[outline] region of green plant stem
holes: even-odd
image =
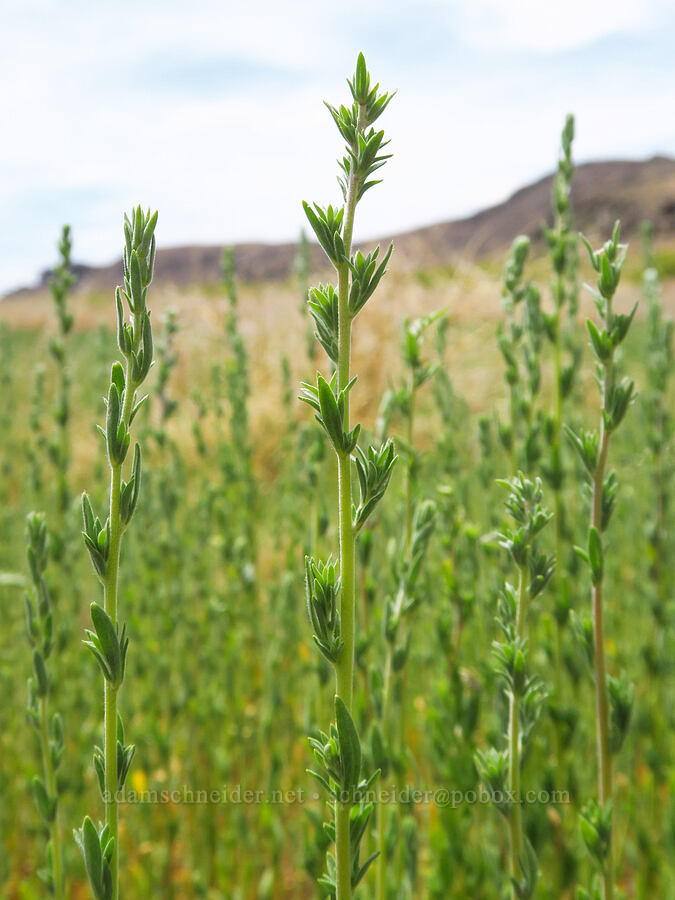
[[[352,522],[351,462],[349,454],[337,453],[339,498],[338,502],[341,591],[341,622],[344,645],[336,668],[337,692],[351,714],[353,695],[354,645],[355,613],[355,538]],[[343,239],[345,250],[345,259],[338,268],[338,390],[343,390],[350,381],[351,339],[352,318],[349,306],[350,271],[348,261],[350,255],[355,211],[358,192],[358,178],[351,174],[346,206]],[[344,430],[349,431],[349,399],[348,394],[345,398],[344,417]]]
[[[560,447],[563,421],[562,369],[561,352],[561,327],[559,307],[558,307],[556,316],[554,342],[553,346],[554,358],[555,424],[554,442],[556,446]],[[556,290],[558,298],[562,293],[562,278],[559,274],[558,279],[559,284]]]
[[[407,420],[406,440],[408,445],[410,456],[410,462],[406,471],[405,496],[405,524],[403,558],[408,559],[410,555],[413,531],[415,472],[414,441],[415,403],[416,396],[415,375],[413,371],[409,387],[409,402]],[[406,702],[407,668],[405,665],[399,676],[399,699],[400,703],[399,718],[399,748],[402,760],[405,759],[406,733]],[[395,868],[397,883],[401,881],[403,864],[402,847],[399,837],[400,829],[398,829],[395,850]],[[404,620],[401,630],[402,636],[406,640],[406,624]],[[400,817],[401,807],[397,802],[396,807],[396,814]],[[391,653],[390,646],[387,653]]]
[[[511,869],[513,878],[518,882],[520,873],[520,865],[519,860],[523,855],[522,810],[520,800],[520,768],[519,697],[512,693],[510,698],[509,721],[509,788],[514,799],[510,814]],[[517,637],[522,637],[524,632],[525,610],[527,591],[527,583],[526,570],[524,566],[519,566],[518,597],[515,628]],[[512,894],[513,900],[518,897],[514,886]]]
[[[352,512],[350,459],[348,454],[338,454],[340,564],[341,578],[341,632],[344,643],[336,668],[337,684],[337,693],[351,712],[353,696],[355,626],[355,543],[351,518]],[[350,808],[348,804],[336,803],[337,900],[348,900],[351,896],[351,868],[349,828],[349,818]]]
[[[404,486],[405,510],[402,557],[406,561],[409,557],[412,543],[414,514],[415,459],[413,450],[416,388],[413,370],[408,388],[408,402],[406,418],[406,439],[409,457]],[[376,900],[385,900],[387,887],[386,820],[386,806],[380,801],[377,812],[379,855],[377,865]],[[393,658],[394,644],[387,640],[386,649],[381,722],[381,731],[386,745],[390,745],[391,728],[390,716],[393,670]],[[406,672],[405,667],[399,677],[400,694],[399,725],[399,748],[403,754],[405,748],[406,720],[405,692],[406,682]],[[397,620],[401,617],[406,592],[400,587],[395,600],[393,614]],[[397,838],[395,850],[395,867],[397,879],[400,883],[403,862],[400,842]],[[400,806],[396,803],[396,812],[400,813]],[[401,621],[401,631],[404,632],[404,622]]]
[[[337,693],[351,714],[352,709],[354,672],[356,584],[355,565],[355,538],[352,520],[351,460],[349,454],[338,453],[338,491],[339,543],[341,589],[340,596],[341,631],[343,646],[336,668]],[[352,317],[349,307],[350,270],[348,261],[350,256],[355,211],[358,199],[358,178],[352,173],[349,182],[343,236],[345,259],[338,267],[338,389],[342,390],[350,381],[351,342]],[[336,803],[336,834],[337,900],[349,900],[351,896],[351,853],[349,831],[349,804]],[[344,412],[344,428],[349,431],[349,400],[347,394]],[[358,117],[361,123],[363,106]]]
[[[407,558],[410,550],[412,540],[413,518],[413,505],[414,475],[413,468],[415,464],[413,445],[415,404],[415,394],[414,373],[411,378],[409,406],[407,420],[407,431],[406,438],[410,455],[410,462],[406,474],[405,496],[406,500],[405,535],[404,552],[404,558]]]
[[[111,835],[114,839],[114,847],[111,861],[112,883],[112,900],[118,900],[119,893],[118,798],[117,739],[117,698],[118,688],[106,679],[104,685],[104,775],[105,797],[105,823],[109,826]],[[120,512],[122,465],[111,465],[110,514],[110,546],[106,576],[104,583],[104,609],[115,628],[117,624],[118,581],[121,541],[123,531]],[[135,388],[131,376],[131,366],[127,361],[126,372],[126,388],[122,416],[123,421],[128,428]]]
[[[46,788],[50,797],[57,797],[56,778],[49,749],[48,704],[46,697],[42,697],[39,702],[40,708],[40,739]],[[58,805],[55,818],[49,829],[52,849],[54,888],[53,896],[58,900],[63,900],[64,896],[63,889],[63,875],[61,842]]]
[[[337,899],[351,898],[352,894],[351,885],[351,865],[345,866],[344,861],[345,855],[348,863],[350,863],[350,813],[351,805],[336,802],[336,848],[338,865],[337,870]]]
[[[555,405],[554,420],[554,431],[552,444],[553,458],[556,465],[562,464],[560,458],[562,442],[563,416],[562,367],[561,356],[561,338],[560,305],[562,301],[564,290],[562,275],[558,274],[556,286],[556,318],[553,348],[554,356],[554,401]],[[559,563],[563,558],[562,516],[563,512],[561,492],[559,485],[554,490],[554,513],[555,553],[556,559]],[[557,664],[556,669],[556,695],[560,703],[562,687],[561,677],[562,673],[561,668]],[[558,594],[562,585],[562,572],[559,564],[554,574]],[[561,642],[561,626],[556,617],[556,639],[558,648]]]
[[[612,761],[609,743],[609,710],[605,653],[603,614],[603,583],[601,581],[592,587],[592,606],[594,650],[596,728],[597,737],[598,783],[599,802],[604,808],[612,799]],[[607,408],[607,399],[611,374],[612,360],[605,365],[602,387],[602,407],[603,413],[600,429],[600,446],[597,465],[593,480],[593,487],[591,517],[591,525],[601,532],[602,492],[607,462],[610,434],[605,427],[604,414]],[[613,853],[611,845],[602,874],[603,888],[603,900],[612,900],[614,893]],[[612,310],[608,308],[608,322]]]
[[[516,439],[517,425],[517,396],[515,386],[512,385],[510,391],[510,398],[509,411],[511,423],[511,444],[509,453],[511,473],[510,473],[513,478],[518,472],[517,455]]]
[[[112,900],[118,900],[118,810],[117,789],[118,785],[117,762],[117,687],[107,680],[104,683],[104,726],[105,820],[110,829],[114,842],[113,856],[111,861],[112,879]],[[111,477],[110,524],[111,531],[109,560],[104,587],[104,609],[115,627],[117,623],[117,590],[121,535],[120,508],[121,465],[112,466]]]
[[[376,900],[386,900],[387,888],[387,866],[386,837],[386,806],[381,798],[377,804],[378,856],[376,874]],[[387,640],[387,645],[383,681],[382,704],[382,735],[386,745],[388,733],[387,725],[389,721],[391,697],[393,658],[393,644]]]
[[[563,416],[562,375],[561,352],[560,317],[559,312],[555,328],[554,353],[554,400],[555,404],[554,431],[552,445],[554,459],[559,465],[562,440]],[[555,531],[555,543],[556,559],[561,560],[562,544],[562,520],[561,516],[562,508],[560,486],[554,489],[555,513],[554,525]],[[556,569],[556,579],[559,584],[559,569]]]
[[[554,383],[554,428],[551,446],[552,454],[552,466],[561,467],[563,418],[562,359],[561,311],[565,298],[564,279],[562,273],[557,273],[553,290],[555,309],[555,327],[553,343]],[[554,489],[554,541],[556,564],[554,576],[556,595],[560,598],[563,588],[563,572],[564,544],[562,527],[564,508],[560,482],[556,482]],[[562,704],[564,682],[563,678],[562,651],[563,625],[556,614],[554,618],[555,634],[555,697],[558,705]],[[563,761],[563,747],[560,721],[554,721],[555,750],[558,769],[562,772]],[[559,219],[557,227],[561,227]]]
[[[355,642],[355,541],[351,517],[352,510],[350,458],[348,454],[338,454],[340,568],[341,572],[341,632],[344,643],[340,658],[336,666],[337,692],[351,713],[353,697],[354,648]]]
[[[556,698],[558,703],[562,703],[563,671],[563,658],[562,641],[563,627],[555,616],[554,653],[555,683]],[[561,732],[561,722],[554,722],[555,753],[558,768],[562,775],[562,768],[564,761],[563,757],[564,753]],[[556,554],[556,559],[560,558]]]
[[[68,474],[70,451],[69,432],[67,420],[58,424],[58,432],[59,454],[60,463],[57,474],[58,484],[58,503],[57,507],[62,520],[68,508],[69,498]],[[61,396],[61,402],[66,410],[68,409],[69,379],[65,361],[61,360],[59,364],[59,376]]]
[[[667,443],[667,436],[664,423],[664,411],[660,401],[656,413],[657,430],[659,437],[658,446],[652,456],[653,461],[655,493],[655,529],[654,560],[652,566],[652,576],[655,587],[659,605],[667,603],[667,568],[665,554],[667,535],[666,511],[668,507],[667,476],[665,469],[663,448]],[[664,637],[663,629],[659,629],[658,634],[660,638]],[[658,686],[662,686],[661,679]]]

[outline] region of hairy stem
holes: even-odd
[[[104,686],[104,757],[105,821],[114,839],[114,848],[111,862],[112,880],[112,900],[119,900],[119,859],[117,737],[117,699],[118,687],[105,679]],[[122,465],[111,465],[110,506],[110,547],[106,577],[104,583],[104,609],[110,618],[113,626],[117,625],[118,582],[121,541],[123,530],[120,511]],[[126,372],[126,386],[122,417],[124,424],[128,428],[135,388],[131,378],[131,365],[127,361]]]
[[[337,862],[337,899],[341,900],[352,897],[351,882],[350,847],[350,805],[336,802],[336,840]],[[349,866],[344,864],[345,855]]]
[[[352,520],[351,458],[349,454],[338,453],[338,488],[339,546],[341,587],[340,602],[342,649],[336,668],[337,692],[351,714],[353,699],[356,588],[355,560],[355,537]],[[338,267],[338,390],[344,389],[350,380],[351,342],[352,317],[349,306],[350,271],[348,261],[350,257],[355,210],[358,200],[358,177],[352,172],[349,181],[343,236],[345,259]],[[349,829],[349,805],[336,803],[337,900],[349,900],[351,896],[351,859]],[[349,398],[345,399],[344,424],[345,431],[349,431]]]
[[[521,767],[520,750],[519,709],[519,698],[513,691],[510,696],[509,719],[509,789],[512,793],[512,803],[510,819],[511,869],[513,879],[519,882],[520,870],[519,860],[523,855],[522,809],[520,799],[520,771]],[[518,637],[522,637],[524,633],[525,610],[527,591],[527,583],[526,570],[524,566],[519,566],[518,597],[516,616],[516,633]],[[514,886],[512,896],[516,900],[517,896]]]
[[[55,772],[49,748],[48,705],[47,697],[42,697],[39,702],[40,710],[40,739],[46,788],[49,796],[57,797]],[[52,849],[54,888],[53,896],[58,900],[63,900],[64,896],[63,887],[63,875],[61,841],[58,805],[55,818],[49,829]]]
[[[386,837],[386,806],[381,798],[377,805],[378,857],[376,875],[376,900],[386,900],[387,892],[387,866]],[[387,646],[383,682],[382,705],[382,736],[386,746],[388,736],[388,725],[390,712],[392,679],[393,647],[392,643],[387,640]]]
[[[341,634],[344,642],[340,658],[336,666],[337,692],[351,713],[353,694],[355,627],[355,543],[351,515],[351,476],[349,455],[339,454],[338,459],[340,559],[341,581]],[[336,850],[337,872],[337,900],[349,900],[351,896],[351,854],[349,828],[350,805],[336,802]]]
[[[598,791],[600,804],[604,807],[612,800],[612,761],[609,743],[609,709],[605,652],[603,613],[603,583],[601,581],[592,587],[592,606],[594,649],[596,728],[597,742],[598,778]],[[596,469],[593,480],[591,523],[600,533],[602,522],[602,491],[606,470],[610,435],[605,426],[605,416],[612,364],[611,360],[605,365],[602,387],[602,409],[603,413],[600,430],[600,447]],[[612,900],[614,893],[613,853],[610,847],[602,874],[603,886],[603,900]]]
[[[409,388],[410,396],[407,419],[407,431],[406,435],[410,456],[410,460],[406,472],[405,495],[405,531],[404,554],[406,558],[409,553],[412,541],[413,519],[414,486],[415,474],[414,469],[415,463],[413,447],[415,402],[414,373],[411,377],[411,383]]]
[[[410,555],[413,534],[414,508],[415,468],[414,441],[415,402],[416,396],[415,375],[413,371],[409,386],[409,403],[407,413],[406,439],[410,456],[409,464],[406,470],[405,493],[405,526],[404,535],[403,558],[408,559]],[[405,754],[406,730],[406,703],[407,667],[404,667],[399,676],[399,749],[403,759]],[[400,827],[396,831],[397,836],[395,848],[395,869],[397,882],[400,883],[403,865],[402,844],[399,838]],[[401,627],[402,639],[406,640],[406,624],[404,620]],[[397,802],[396,813],[400,821],[401,807]],[[388,653],[392,653],[392,648],[388,646]],[[400,777],[404,778],[405,772],[402,772]],[[405,784],[399,784],[400,789]]]
[[[509,454],[510,466],[510,473],[513,478],[516,475],[518,470],[517,453],[516,438],[518,418],[517,411],[517,394],[515,386],[512,385],[510,391],[509,411],[511,427],[511,442]]]
[[[351,462],[348,454],[339,454],[338,459],[339,520],[340,566],[341,576],[341,633],[344,643],[336,668],[337,684],[337,693],[351,712],[353,697],[354,650],[355,640],[355,540],[352,527]]]
[[[558,274],[555,288],[556,320],[553,347],[554,363],[554,431],[552,443],[552,462],[554,466],[561,466],[561,456],[563,416],[562,364],[561,359],[561,323],[560,308],[563,300],[564,288],[562,275]],[[554,574],[556,593],[559,598],[563,588],[563,576],[560,564],[564,556],[562,518],[564,510],[560,482],[556,482],[554,489],[554,523],[555,557],[558,563]],[[562,642],[563,626],[555,615],[555,696],[558,704],[562,704],[563,694]],[[563,764],[563,754],[560,722],[554,722],[554,729],[557,765],[560,769]]]
[[[118,900],[118,808],[117,791],[118,785],[117,762],[117,687],[107,680],[104,683],[104,724],[105,820],[114,839],[114,848],[111,863],[113,883],[112,900]],[[110,549],[107,572],[104,587],[104,609],[115,627],[117,622],[117,587],[121,537],[120,504],[121,466],[116,464],[111,471],[110,520]]]
[[[338,458],[338,478],[339,500],[338,504],[340,569],[341,579],[341,614],[342,636],[344,643],[340,658],[336,666],[337,692],[351,713],[353,688],[355,608],[355,538],[352,522],[351,460],[349,454],[339,453]],[[352,317],[349,306],[350,269],[347,261],[350,255],[355,211],[358,198],[358,178],[352,173],[349,181],[343,237],[346,259],[338,266],[338,390],[344,389],[350,381],[351,343],[351,333]],[[344,418],[344,430],[349,431],[349,397],[345,397]]]

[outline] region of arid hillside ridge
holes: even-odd
[[[395,239],[396,253],[392,261],[392,268],[423,269],[462,261],[471,262],[502,254],[517,233],[528,234],[535,243],[541,240],[541,224],[551,218],[552,174],[519,190],[505,201],[466,218],[435,224],[401,234],[380,236],[367,243],[384,243]],[[575,171],[572,195],[577,226],[591,236],[608,234],[615,220],[621,218],[623,237],[633,237],[644,219],[652,221],[656,239],[675,237],[675,158],[656,156],[645,161],[607,161],[582,164]],[[218,246],[184,246],[159,249],[154,283],[179,286],[217,284],[221,278],[220,264],[222,248]],[[297,251],[297,244],[241,243],[235,247],[238,278],[248,282],[283,281],[293,274]],[[108,266],[96,267],[76,265],[74,269],[83,291],[105,291],[121,280],[121,260]],[[51,271],[45,270],[38,285],[21,289],[7,296],[28,295],[46,286]],[[323,255],[318,246],[312,246],[312,262],[318,271],[325,265]]]

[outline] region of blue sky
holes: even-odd
[[[293,239],[303,225],[300,200],[338,201],[335,167],[341,141],[321,101],[342,102],[357,52],[363,48],[375,78],[399,93],[382,120],[395,155],[385,170],[386,184],[369,193],[360,208],[357,237],[388,233],[465,214],[505,198],[512,191],[554,168],[560,129],[567,111],[577,114],[576,159],[639,158],[659,153],[675,154],[675,54],[675,7],[667,0],[570,0],[552,5],[535,0],[421,0],[417,2],[342,2],[193,0],[189,3],[61,0],[4,0],[0,17],[0,112],[4,126],[0,149],[0,291],[30,282],[54,260],[56,237],[63,221],[72,224],[76,261],[107,263],[119,253],[122,212],[138,202],[160,208],[159,245]]]

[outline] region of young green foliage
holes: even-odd
[[[384,771],[394,767],[399,778],[405,775],[407,750],[404,739],[406,730],[405,679],[411,639],[410,616],[419,603],[420,597],[416,587],[435,525],[436,507],[432,500],[416,500],[421,457],[415,447],[415,415],[418,403],[418,392],[438,371],[438,362],[429,363],[424,360],[424,343],[430,329],[445,317],[442,311],[424,317],[404,322],[401,346],[405,374],[398,389],[390,389],[385,396],[381,408],[380,433],[385,434],[393,417],[399,417],[403,424],[403,436],[398,441],[404,451],[407,465],[405,473],[403,531],[392,566],[395,587],[394,599],[386,602],[384,623],[385,649],[380,719],[372,736],[378,744],[377,756]],[[414,820],[405,816],[394,833],[393,843],[388,841],[387,809],[384,803],[378,803],[377,815],[379,855],[377,869],[376,895],[379,900],[389,896],[389,855],[396,859],[395,881],[400,884],[402,849],[400,836],[406,831],[411,837],[416,828]],[[394,679],[398,679],[400,704],[397,714],[399,722],[399,746],[394,747],[392,697]],[[414,864],[407,873],[413,891],[416,871]],[[414,853],[407,859],[412,863],[416,857]]]
[[[177,400],[169,394],[168,384],[178,360],[174,347],[175,340],[179,329],[176,312],[170,308],[162,317],[161,324],[163,326],[156,344],[157,370],[156,379],[156,394],[160,409],[160,427],[154,431],[154,435],[159,444],[163,444],[166,439],[166,424],[176,411],[178,404]]]
[[[395,459],[392,442],[363,451],[357,445],[361,425],[350,426],[349,395],[356,379],[350,373],[352,324],[384,275],[392,247],[380,259],[379,248],[366,255],[351,250],[356,207],[367,190],[379,182],[371,177],[386,161],[384,133],[372,127],[392,97],[379,91],[379,85],[372,85],[363,54],[359,54],[353,78],[348,82],[352,97],[352,106],[327,106],[346,144],[339,178],[344,204],[338,207],[303,204],[309,224],[335,270],[338,285],[321,285],[309,291],[308,306],[316,326],[316,337],[327,354],[333,372],[329,380],[317,373],[316,385],[303,384],[300,398],[311,406],[337,457],[339,565],[306,560],[307,605],[317,647],[334,666],[336,675],[336,732],[313,748],[324,767],[320,779],[333,795],[334,822],[326,827],[336,846],[336,856],[328,855],[327,873],[319,881],[340,900],[348,900],[375,856],[359,864],[359,847],[373,808],[355,792],[360,774],[361,744],[352,716],[356,635],[356,538],[387,489]],[[352,455],[355,451],[361,495],[358,507],[352,500]]]
[[[60,900],[66,896],[65,892],[60,825],[58,813],[59,788],[56,776],[65,748],[62,721],[58,713],[49,714],[49,701],[52,681],[48,669],[48,663],[53,647],[53,605],[50,592],[44,577],[49,555],[48,547],[49,541],[44,514],[29,513],[26,526],[28,566],[32,591],[25,596],[26,631],[33,658],[33,676],[28,681],[27,718],[39,737],[43,768],[43,778],[35,775],[32,782],[33,793],[38,811],[49,834],[47,849],[47,865],[39,870],[38,874],[52,896]]]
[[[555,699],[551,709],[555,724],[559,766],[562,752],[561,719],[569,713],[562,705],[563,693],[562,670],[564,629],[568,619],[571,603],[571,583],[576,566],[568,521],[570,517],[569,501],[564,496],[566,470],[563,434],[565,407],[571,399],[582,357],[582,335],[577,324],[578,298],[578,255],[571,196],[574,168],[572,154],[575,126],[574,116],[568,114],[562,131],[558,168],[553,180],[552,195],[553,227],[543,226],[544,237],[548,246],[552,271],[550,286],[552,309],[542,311],[544,333],[552,349],[553,377],[552,413],[546,419],[547,455],[541,467],[546,481],[553,491],[555,550],[559,564],[555,576],[554,605],[555,635]]]
[[[577,552],[587,562],[590,572],[593,631],[593,654],[598,770],[598,799],[588,807],[581,820],[582,835],[593,859],[600,869],[603,900],[614,900],[614,855],[612,846],[613,792],[612,756],[623,743],[630,719],[633,691],[623,675],[621,679],[608,678],[605,653],[604,609],[605,553],[604,534],[608,528],[615,505],[618,483],[615,473],[607,470],[610,441],[635,397],[634,382],[627,378],[620,379],[615,354],[627,335],[635,313],[636,306],[627,314],[615,313],[613,304],[627,250],[620,242],[620,224],[617,220],[612,236],[600,250],[594,251],[586,238],[582,237],[597,278],[597,288],[588,287],[601,319],[600,328],[591,320],[587,321],[592,350],[597,362],[597,381],[601,395],[600,422],[598,431],[582,434],[567,429],[571,444],[576,450],[587,473],[591,494],[591,511],[586,550],[578,547]]]
[[[70,503],[69,478],[70,458],[71,454],[69,429],[71,376],[68,368],[67,349],[67,338],[73,327],[74,318],[68,307],[68,293],[76,281],[71,269],[71,256],[72,244],[69,225],[64,225],[58,247],[60,259],[54,270],[49,283],[59,327],[58,335],[51,339],[49,348],[58,370],[58,394],[55,400],[53,414],[55,433],[49,444],[49,454],[55,470],[57,483],[57,507],[62,517]],[[58,559],[63,548],[59,544],[54,548]]]
[[[304,227],[301,231],[297,247],[297,253],[295,261],[295,272],[301,295],[301,300],[299,309],[301,317],[305,321],[307,307],[310,302],[310,251],[306,232]],[[307,357],[313,363],[316,355],[315,334],[310,324],[307,324],[305,336]],[[309,305],[313,318],[315,313]],[[321,338],[317,337],[321,344]]]
[[[651,585],[651,604],[657,626],[661,629],[666,627],[668,599],[673,585],[671,543],[668,539],[668,516],[672,501],[672,481],[675,468],[672,459],[672,443],[675,432],[675,421],[670,411],[669,392],[673,369],[673,339],[675,328],[672,320],[664,316],[659,276],[654,264],[652,244],[652,229],[650,223],[643,223],[643,249],[645,266],[643,274],[643,292],[647,305],[648,336],[647,341],[647,389],[642,403],[646,425],[646,434],[653,474],[653,516],[649,526],[649,578]]]
[[[498,343],[505,365],[505,378],[509,392],[508,422],[499,424],[499,434],[502,445],[509,455],[512,475],[516,474],[519,464],[524,465],[529,470],[534,466],[540,455],[539,438],[542,424],[535,405],[541,386],[540,350],[543,333],[539,289],[524,277],[525,266],[530,250],[530,239],[521,234],[514,240],[504,266],[502,294],[507,326],[499,326]]]
[[[534,897],[538,878],[538,861],[532,845],[525,835],[522,820],[521,774],[525,749],[548,693],[541,680],[530,672],[529,650],[526,632],[527,612],[532,600],[542,592],[554,574],[555,559],[536,550],[535,540],[543,528],[551,521],[552,514],[542,506],[543,495],[541,481],[531,482],[520,473],[517,477],[500,483],[510,491],[505,505],[514,525],[499,536],[500,546],[507,551],[518,572],[517,588],[506,581],[500,597],[498,620],[503,640],[493,642],[493,666],[503,685],[509,704],[507,751],[490,748],[487,753],[477,752],[475,760],[478,773],[499,812],[507,818],[510,832],[511,860],[511,883],[513,900],[527,900]]]
[[[82,851],[93,896],[98,900],[119,900],[118,792],[123,786],[134,752],[134,746],[125,744],[122,720],[118,710],[118,693],[124,680],[128,642],[125,625],[118,622],[118,579],[122,537],[136,510],[141,482],[141,453],[139,444],[135,443],[129,481],[123,479],[122,472],[131,442],[131,426],[146,397],[138,398],[137,393],[152,366],[153,344],[147,293],[153,275],[157,213],[144,212],[139,205],[124,221],[124,287],[116,289],[118,347],[126,363],[115,362],[112,367],[107,403],[105,428],[98,428],[105,440],[110,472],[110,508],[105,524],[97,517],[86,493],[82,497],[83,538],[95,571],[103,587],[103,606],[91,603],[92,630],[87,630],[85,644],[91,651],[104,677],[104,746],[95,748],[94,764],[105,806],[105,826],[97,830],[87,816],[75,836]],[[127,322],[125,305],[130,314]]]
[[[228,302],[225,324],[227,357],[224,368],[224,383],[229,414],[229,439],[222,440],[218,448],[224,483],[233,482],[239,485],[240,498],[237,504],[241,513],[230,522],[225,521],[230,518],[226,511],[221,511],[223,529],[232,527],[236,530],[231,539],[232,546],[242,558],[237,560],[239,572],[251,572],[251,577],[242,578],[245,588],[254,600],[258,554],[256,525],[257,501],[256,479],[253,470],[253,450],[248,408],[251,394],[251,381],[249,373],[249,355],[240,326],[239,307],[236,273],[236,255],[233,247],[224,247],[221,264],[224,287]]]

